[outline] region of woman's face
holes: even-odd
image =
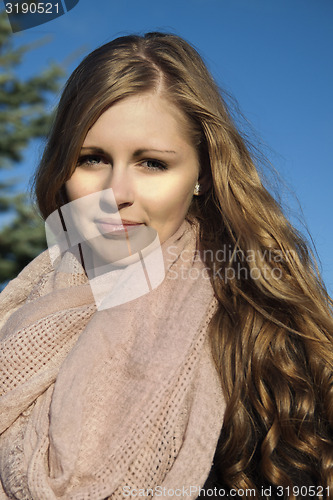
[[[94,193],[105,193],[99,197],[98,214],[84,214],[95,221],[100,232],[115,237],[119,234],[120,222],[129,232],[140,226],[152,227],[158,234],[161,243],[168,239],[180,227],[186,216],[192,199],[194,188],[199,176],[199,162],[197,152],[188,135],[188,124],[184,116],[177,107],[155,94],[145,94],[126,98],[115,104],[102,114],[89,131],[84,141],[81,153],[75,171],[66,184],[68,199],[73,201]],[[93,210],[88,203],[85,212]]]

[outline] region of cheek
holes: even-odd
[[[71,201],[76,199],[79,197],[78,194],[78,190],[76,185],[77,184],[70,181],[67,181],[65,184],[65,188],[68,200]]]
[[[65,187],[67,195],[69,200],[72,201],[95,192],[98,191],[98,184],[94,178],[90,175],[90,179],[86,179],[86,177],[80,173],[76,171],[69,180],[65,183]]]
[[[193,196],[193,188],[192,183],[186,186],[175,185],[172,189],[167,189],[165,186],[155,191],[153,195],[148,194],[143,201],[151,218],[172,219],[177,219],[184,218],[187,213],[190,204]]]

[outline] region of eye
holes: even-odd
[[[162,162],[158,160],[152,159],[147,159],[141,162],[141,164],[148,170],[158,171],[162,171],[167,170],[167,165]]]
[[[77,162],[77,166],[87,165],[88,166],[97,166],[105,164],[109,164],[109,163],[106,159],[99,155],[82,155],[84,156],[80,156]]]

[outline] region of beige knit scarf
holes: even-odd
[[[47,251],[33,261],[1,294],[0,411],[0,499],[72,500],[159,496],[183,498],[196,498],[209,473],[222,423],[224,404],[218,376],[213,363],[207,336],[207,327],[216,307],[211,286],[196,252],[196,233],[187,222],[162,246],[164,257],[169,244],[173,245],[172,260],[168,261],[166,277],[155,290],[130,302],[97,312],[88,281],[81,267],[69,252],[63,257],[73,265],[72,275],[52,268]]]

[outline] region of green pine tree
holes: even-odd
[[[33,139],[45,137],[50,127],[51,117],[47,109],[47,105],[51,96],[59,90],[61,82],[64,76],[64,71],[60,66],[53,64],[48,66],[42,73],[23,80],[17,73],[25,54],[33,48],[30,44],[14,48],[13,37],[8,19],[5,12],[0,12],[0,177],[3,169],[13,168],[24,159],[24,152],[29,143]],[[15,194],[15,180],[5,181],[1,180],[0,185],[0,213],[8,212],[11,216],[10,221],[0,229],[0,283],[4,283],[16,276],[20,270],[46,247],[44,224],[41,218],[37,214],[30,201],[28,194]]]

